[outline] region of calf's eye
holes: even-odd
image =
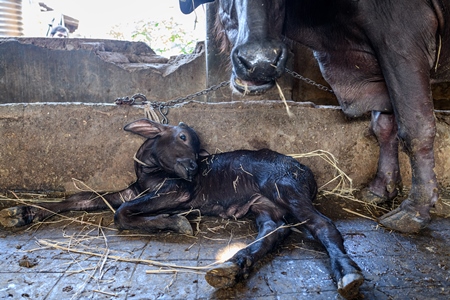
[[[184,134],[180,134],[180,139],[184,141],[186,141],[186,136]]]

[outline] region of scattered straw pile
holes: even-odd
[[[80,272],[88,274],[85,281],[72,298],[78,298],[91,281],[98,281],[104,276],[106,263],[125,262],[151,266],[154,268],[145,272],[149,274],[175,274],[187,272],[201,274],[220,262],[219,260],[211,264],[201,267],[186,266],[139,258],[135,258],[117,249],[110,249],[108,241],[110,237],[140,237],[147,239],[155,235],[140,234],[126,235],[117,232],[112,223],[112,217],[107,225],[102,225],[104,220],[101,214],[85,213],[75,217],[71,217],[54,213],[59,217],[33,224],[27,230],[37,230],[44,224],[61,222],[63,233],[63,239],[54,240],[46,239],[36,240],[38,247],[27,252],[40,251],[50,249],[56,249],[65,253],[76,254],[91,258],[92,263],[88,269],[80,268]],[[319,157],[332,166],[335,171],[331,179],[319,188],[320,196],[332,196],[365,204],[367,211],[373,216],[369,216],[344,208],[348,212],[373,220],[380,210],[387,211],[388,209],[366,203],[357,199],[353,195],[355,191],[352,186],[352,180],[339,168],[336,158],[329,152],[322,150],[318,150],[309,153],[289,155],[297,159],[302,158]],[[48,198],[40,194],[16,194],[12,192],[5,195],[0,195],[0,202],[13,201],[21,205],[37,206],[36,202],[49,201],[61,201],[63,198]],[[64,229],[75,223],[83,228],[76,234],[67,235]],[[208,238],[215,241],[221,240],[229,245],[236,241],[236,237],[232,236],[226,239],[220,238]],[[112,297],[117,297],[117,293],[112,293],[98,289],[91,289],[90,292],[103,294]],[[217,227],[207,227],[206,231],[214,234],[225,227],[221,225]],[[76,186],[81,186],[80,190],[95,191],[80,181],[75,181]],[[197,224],[197,234],[200,230],[199,226],[201,219],[200,211],[192,211],[187,213],[197,213],[199,217],[193,221]],[[280,226],[268,235],[273,233],[282,228],[290,227],[293,231],[298,231],[295,227],[301,224]],[[246,246],[247,247],[257,242],[257,240]],[[229,221],[233,222],[247,222],[245,221]],[[174,279],[166,288],[170,287]],[[195,235],[192,239],[198,239]]]

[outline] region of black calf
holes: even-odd
[[[120,229],[142,229],[150,231],[169,230],[186,234],[193,234],[192,228],[188,219],[175,213],[195,208],[200,210],[202,214],[230,218],[240,218],[251,212],[255,217],[259,233],[257,238],[261,240],[239,251],[228,261],[207,272],[206,279],[213,287],[232,287],[239,279],[247,277],[252,266],[286,237],[289,231],[285,228],[277,230],[274,234],[267,235],[286,223],[286,219],[293,218],[299,222],[305,222],[305,225],[326,249],[330,257],[333,274],[337,282],[339,293],[345,297],[350,298],[358,294],[358,289],[364,280],[356,263],[351,260],[344,249],[342,236],[331,221],[316,210],[312,204],[317,192],[317,187],[311,170],[294,159],[267,149],[256,151],[242,150],[212,155],[207,154],[200,150],[200,142],[194,130],[182,123],[177,126],[163,125],[144,119],[129,123],[124,129],[148,138],[136,154],[135,170],[137,175],[137,181],[124,190],[103,196],[116,209],[115,222]],[[106,202],[94,193],[85,192],[74,195],[59,203],[44,203],[40,205],[55,212],[73,210],[94,210],[107,208]],[[50,212],[27,206],[21,206],[6,209],[0,212],[0,222],[5,226],[19,226],[51,216]],[[137,198],[144,191],[144,195]]]

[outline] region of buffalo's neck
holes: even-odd
[[[340,31],[342,26],[351,27],[352,19],[356,16],[357,8],[357,4],[347,0],[338,0],[334,1],[328,0],[304,0],[300,1],[294,0],[288,0],[286,4],[286,11],[284,31],[284,35],[290,39],[317,51],[323,50],[323,44],[330,38],[336,38],[335,35]]]

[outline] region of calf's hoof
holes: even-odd
[[[174,232],[182,234],[191,235],[192,237],[193,233],[193,230],[191,225],[187,218],[183,216],[179,215],[175,215],[170,217],[171,221],[173,221],[172,225],[171,223],[171,228]]]
[[[352,273],[345,275],[338,283],[338,292],[343,298],[348,299],[354,299],[358,298],[359,294],[359,287],[363,284],[364,280],[364,277],[359,273]]]
[[[205,278],[208,283],[215,288],[223,288],[230,287],[234,286],[237,282],[237,276],[239,273],[240,269],[238,265],[232,262],[226,262],[210,270],[206,273]]]
[[[16,207],[13,207],[4,209],[0,211],[0,224],[4,226],[5,227],[18,227],[26,225],[30,223],[31,222],[27,220],[23,217],[25,212],[24,211],[24,207],[20,206]]]
[[[431,219],[430,217],[426,218],[421,217],[419,213],[417,212],[407,210],[401,207],[399,207],[382,216],[378,220],[378,222],[385,227],[389,229],[404,233],[416,233],[423,229],[430,223]]]

